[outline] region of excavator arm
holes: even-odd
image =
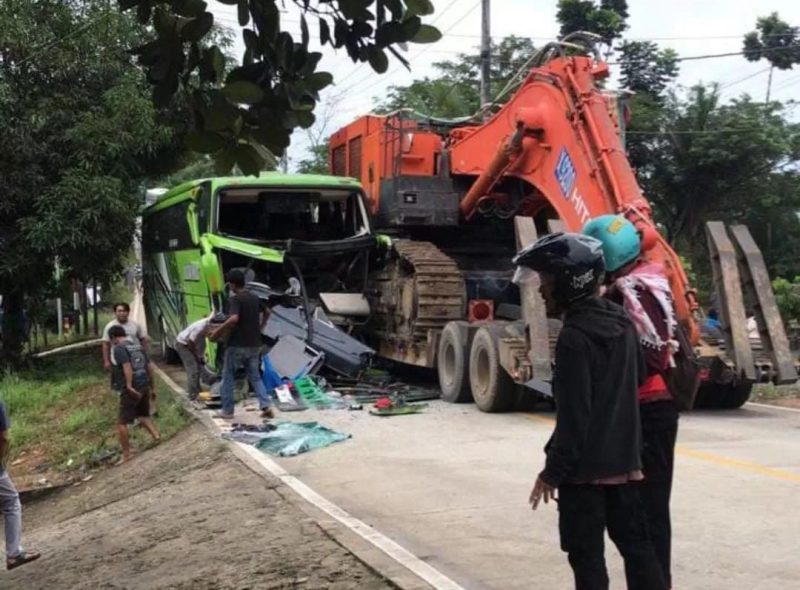
[[[609,111],[609,97],[598,89],[597,81],[608,76],[608,65],[587,56],[555,58],[542,67],[531,70],[518,91],[496,114],[479,126],[463,127],[451,132],[451,171],[453,175],[476,176],[476,180],[460,203],[460,212],[465,219],[470,219],[483,207],[506,196],[493,191],[503,178],[514,177],[523,181],[533,189],[522,212],[533,215],[550,209],[561,220],[568,231],[579,231],[590,218],[611,212],[622,213],[638,227],[644,236],[645,256],[664,265],[672,288],[679,319],[687,330],[693,343],[698,343],[699,333],[694,313],[698,306],[695,292],[690,286],[679,257],[655,228],[649,203],[644,197],[625,153],[618,125]]]

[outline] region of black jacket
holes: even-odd
[[[622,307],[610,301],[593,296],[577,302],[566,313],[556,348],[556,361],[553,385],[557,408],[555,430],[545,449],[547,455],[545,468],[539,476],[552,487],[565,483],[588,483],[597,479],[625,474],[641,468],[641,432],[637,394],[639,384],[646,377],[646,369],[635,328]]]

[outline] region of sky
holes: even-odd
[[[372,71],[368,64],[353,64],[344,51],[325,46],[319,69],[333,73],[335,85],[323,91],[322,100],[335,95],[341,96],[324,130],[315,129],[329,135],[359,116],[368,113],[392,85],[406,85],[415,79],[434,75],[433,62],[457,58],[459,53],[472,53],[480,43],[481,0],[433,0],[436,12],[423,21],[435,25],[444,35],[436,44],[409,45],[410,72],[392,56],[388,71],[381,75]],[[800,3],[796,0],[628,0],[630,14],[624,39],[656,41],[661,47],[673,49],[682,57],[741,51],[743,35],[755,28],[756,19],[774,12],[791,25],[800,27]],[[681,62],[678,84],[690,86],[700,81],[721,83],[723,99],[731,99],[745,93],[762,100],[766,91],[768,68],[766,62],[749,62],[741,56]],[[532,38],[537,47],[555,38],[558,32],[556,17],[556,0],[491,0],[490,15],[492,39],[498,41],[508,34]],[[787,71],[774,71],[771,96],[777,101],[800,100],[800,67]],[[213,0],[207,1],[218,22],[233,29],[235,34],[234,55],[240,57],[243,51],[236,14],[236,7]],[[290,171],[305,155],[309,141],[305,131],[296,131],[289,149]],[[299,11],[291,0],[285,0],[281,26],[299,39]],[[319,50],[317,20],[310,18],[311,50]]]

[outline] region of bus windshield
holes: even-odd
[[[313,241],[334,241],[364,235],[370,232],[361,194],[353,190],[330,189],[276,189],[256,187],[230,187],[220,189],[217,194],[217,233],[232,237],[266,243],[290,240]]]

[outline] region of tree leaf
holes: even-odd
[[[434,6],[430,0],[405,0],[407,8],[407,13],[413,15],[418,15],[422,16],[429,15],[434,13]]]
[[[416,16],[412,16],[412,17],[405,20],[401,23],[402,39],[403,41],[412,39],[420,29],[422,24],[420,18]]]
[[[183,26],[181,30],[181,37],[185,40],[191,42],[198,42],[207,34],[213,25],[214,19],[213,15],[208,12],[204,12],[202,15],[192,20]]]
[[[222,91],[229,100],[234,103],[251,105],[259,102],[264,98],[265,94],[263,90],[255,83],[243,80],[238,80],[226,84]]]
[[[238,21],[240,26],[244,27],[248,25],[250,20],[250,13],[248,4],[248,0],[239,0],[238,5]]]
[[[201,0],[181,0],[181,1],[173,5],[173,9],[177,15],[189,18],[193,18],[198,17],[206,11],[207,5],[205,1]]]
[[[368,61],[373,70],[380,74],[385,73],[388,68],[388,59],[384,52],[378,47],[373,45],[368,48]]]
[[[302,13],[300,18],[301,34],[301,42],[303,46],[307,47],[309,42],[309,32],[307,23],[304,15]]]
[[[319,71],[321,72],[316,72],[306,77],[304,81],[305,86],[311,90],[318,91],[322,90],[333,82],[333,76],[330,72]]]
[[[225,176],[230,172],[236,162],[236,148],[227,148],[213,155],[215,164],[214,167],[216,175]]]
[[[421,44],[426,43],[433,43],[439,41],[442,37],[441,32],[436,28],[430,25],[422,24],[416,33],[411,39],[412,42]]]
[[[235,160],[237,165],[245,175],[250,175],[257,176],[264,166],[264,160],[256,150],[251,146],[247,144],[239,144],[235,150]]]
[[[327,21],[323,18],[319,18],[319,30],[320,44],[323,45],[330,43],[331,40],[330,35],[330,30]]]
[[[213,153],[221,149],[225,146],[226,142],[224,137],[217,133],[211,132],[189,132],[185,138],[185,143],[188,148],[197,152],[209,154]]]

